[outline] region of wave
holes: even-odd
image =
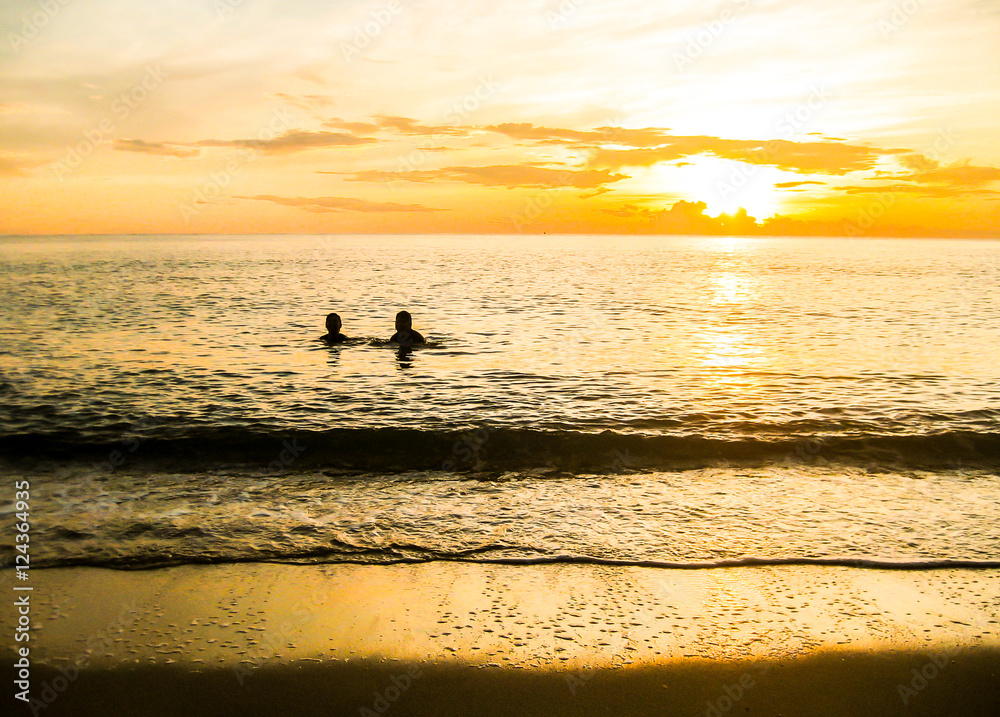
[[[853,465],[874,471],[907,468],[961,469],[1000,467],[1000,432],[955,431],[929,434],[782,434],[761,427],[757,435],[727,437],[511,428],[485,425],[474,429],[433,431],[401,428],[336,428],[323,431],[298,431],[265,427],[159,426],[156,431],[103,441],[78,432],[29,433],[0,435],[0,454],[9,460],[32,459],[81,460],[109,473],[120,467],[167,469],[201,469],[221,465],[240,465],[257,472],[275,474],[293,470],[327,469],[393,472],[420,470],[471,472],[548,469],[579,473],[605,473],[753,465]]]

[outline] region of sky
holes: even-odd
[[[5,0],[0,8],[0,234],[291,233],[647,233],[857,236],[1000,237],[1000,0],[530,0],[371,0]]]

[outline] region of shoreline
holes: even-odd
[[[32,571],[32,697],[54,697],[35,705],[39,715],[364,714],[421,715],[492,715],[715,714],[757,714],[988,715],[1000,710],[1000,570],[899,571],[816,566],[760,566],[687,570],[566,564],[512,566],[476,563],[439,562],[389,565],[239,563],[125,571],[96,568],[55,568]],[[0,659],[8,667],[15,660],[8,644]],[[13,633],[9,609],[3,613],[3,630]],[[33,714],[20,702],[18,714]]]

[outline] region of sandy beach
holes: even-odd
[[[452,562],[384,566],[247,564],[188,566],[142,571],[71,568],[37,570],[32,575],[31,706],[15,702],[20,714],[73,715],[517,715],[992,715],[1000,709],[1000,574],[993,570],[892,571],[837,567],[793,566],[682,570],[576,565],[508,566]],[[4,630],[13,631],[9,611],[4,613]],[[15,658],[8,648],[2,659],[9,667]]]

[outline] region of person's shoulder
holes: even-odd
[[[404,346],[410,346],[414,344],[426,343],[426,341],[420,333],[412,329],[406,329],[406,330],[395,332],[388,342],[394,342]]]
[[[341,343],[347,341],[347,337],[344,335],[339,333],[337,334],[329,334],[329,333],[319,338],[320,340],[328,343]]]

